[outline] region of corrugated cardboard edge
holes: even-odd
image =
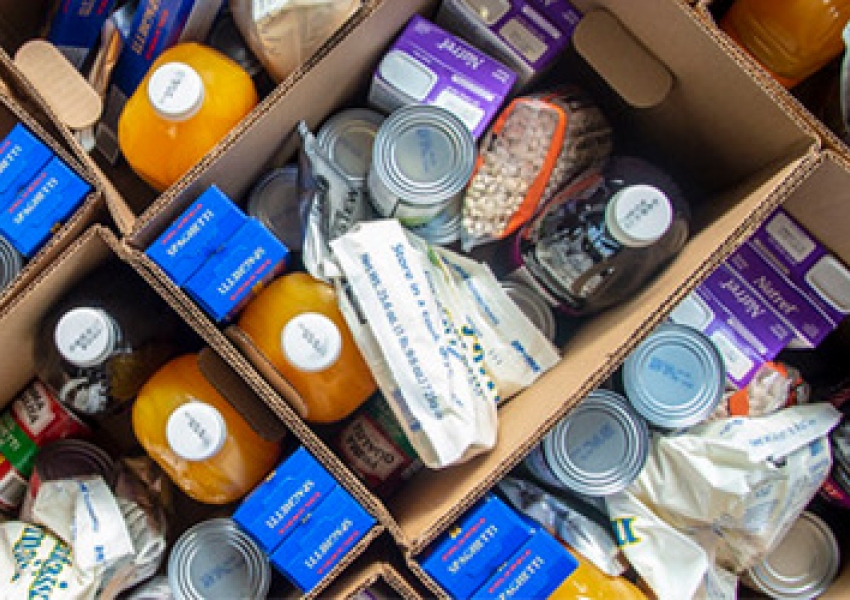
[[[780,184],[771,190],[767,198],[720,244],[710,254],[703,263],[678,285],[652,315],[637,326],[630,337],[613,352],[606,355],[593,372],[585,376],[585,381],[575,394],[565,400],[561,409],[539,424],[537,434],[520,445],[509,459],[503,462],[485,478],[478,480],[470,493],[415,539],[407,541],[408,556],[414,561],[439,534],[446,529],[521,461],[548,431],[590,393],[601,385],[618,367],[629,354],[656,326],[663,321],[672,309],[755,231],[761,224],[817,166],[821,160],[819,152],[812,151],[789,165],[790,171]],[[548,378],[546,373],[537,385]]]
[[[754,81],[769,95],[772,100],[785,110],[789,117],[803,129],[811,134],[816,141],[816,147],[820,149],[823,145],[825,127],[821,123],[818,127],[813,116],[784,88],[743,49],[719,28],[709,10],[711,0],[701,0],[693,7],[682,7],[690,13],[692,18],[735,62]]]
[[[329,597],[344,599],[353,598],[377,583],[382,582],[396,593],[395,597],[407,600],[417,600],[424,597],[400,572],[394,565],[383,560],[370,558],[368,562],[358,561],[352,564],[350,569],[339,577],[328,590]]]
[[[276,103],[284,101],[288,91],[320,62],[330,54],[340,41],[344,39],[381,4],[381,0],[364,0],[361,6],[331,38],[307,61],[285,79],[264,99],[201,160],[176,183],[162,194],[140,215],[134,218],[127,229],[122,229],[132,242],[138,231],[145,228],[151,220],[173,203],[175,198],[179,198],[197,179],[221,154],[226,153],[236,140],[248,129],[255,126]],[[281,132],[283,138],[292,132]]]
[[[697,14],[718,37],[723,39],[733,50],[736,61],[747,63],[746,68],[757,74],[763,85],[770,90],[771,94],[776,96],[777,101],[805,121],[820,139],[822,147],[850,157],[850,146],[828,127],[788,90],[780,84],[751,56],[727,35],[719,26],[711,10],[714,0],[700,0],[694,9]]]
[[[297,414],[288,400],[280,395],[232,342],[188,296],[180,289],[143,253],[126,243],[126,238],[120,241],[121,254],[175,311],[246,383],[298,440],[308,448],[316,457],[378,521],[382,526],[387,528],[396,539],[401,539],[401,530],[381,501],[373,495]],[[259,431],[263,430],[264,424],[251,422],[253,415],[246,415],[246,419]]]
[[[11,299],[20,294],[46,265],[58,257],[61,252],[74,238],[78,236],[89,226],[98,221],[103,221],[107,217],[102,192],[95,177],[82,167],[78,158],[74,155],[43,127],[41,123],[22,106],[16,98],[0,92],[0,104],[25,125],[76,173],[92,186],[92,189],[78,208],[25,265],[21,272],[12,283],[0,292],[0,307],[9,303]]]

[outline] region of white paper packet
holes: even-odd
[[[45,600],[90,600],[95,598],[100,579],[96,572],[81,570],[73,560],[70,546],[43,527],[18,521],[12,521],[0,524],[0,597],[4,600],[19,600],[25,598],[37,598]]]
[[[87,479],[43,481],[33,507],[33,519],[35,523],[45,526],[73,548],[73,561],[81,570],[102,574],[104,569],[119,561],[134,556],[134,547],[121,510],[110,488],[100,476]]]
[[[829,472],[832,463],[827,434],[840,420],[841,414],[829,404],[819,403],[788,408],[764,417],[727,419],[705,423],[678,435],[667,436],[655,435],[646,467],[629,490],[665,521],[682,532],[698,540],[714,554],[720,565],[735,572],[749,568],[772,550],[820,487]]]
[[[506,294],[487,267],[441,248],[433,247],[402,228],[396,220],[387,219],[357,224],[351,231],[331,242],[332,252],[346,280],[337,282],[342,311],[381,389],[424,465],[437,469],[461,462],[492,448],[496,440],[496,406],[501,397],[508,397],[528,385],[559,360],[558,351],[534,326]]]
[[[604,497],[620,547],[636,571],[655,594],[658,600],[688,600],[694,598],[702,586],[710,564],[708,555],[695,541],[678,531],[656,515],[651,509],[627,490]]]

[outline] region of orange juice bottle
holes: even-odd
[[[721,28],[751,54],[787,88],[791,88],[824,66],[843,51],[842,31],[850,16],[850,0],[736,0],[721,20]]]
[[[125,105],[118,122],[118,142],[124,157],[136,173],[157,191],[162,191],[174,183],[214,147],[258,103],[258,97],[249,74],[234,61],[212,48],[196,43],[182,43],[168,49],[153,63],[146,76]]]
[[[569,546],[566,546],[568,550],[578,562],[578,566],[550,596],[548,600],[647,600],[646,595],[625,578],[611,576],[605,573]]]
[[[213,504],[227,504],[240,498],[255,487],[276,465],[280,452],[279,444],[263,439],[216,390],[200,372],[197,354],[187,354],[171,360],[158,370],[142,387],[133,406],[132,425],[137,438],[148,453],[187,495],[201,502]]]
[[[307,408],[306,420],[319,423],[333,422],[345,418],[367,399],[376,389],[376,384],[366,363],[359,351],[337,305],[336,293],[332,287],[304,273],[297,272],[281,276],[260,292],[245,308],[239,318],[238,325],[275,367],[301,395]]]

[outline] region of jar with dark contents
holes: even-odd
[[[519,233],[514,259],[519,269],[515,274],[544,296],[550,303],[575,316],[584,316],[623,302],[632,297],[668,262],[680,251],[688,239],[690,211],[679,186],[662,170],[640,158],[619,156],[611,159],[601,172],[588,172],[557,193]]]

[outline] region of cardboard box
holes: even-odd
[[[321,505],[306,519],[297,526],[270,557],[271,563],[303,592],[311,592],[343,559],[369,531],[374,524],[374,519],[343,487],[335,487]]]
[[[497,496],[488,495],[467,512],[427,549],[420,560],[422,568],[454,599],[463,600],[469,598],[522,545],[534,534],[535,527]]]
[[[273,471],[265,481],[245,498],[233,514],[233,520],[256,541],[266,553],[271,554],[300,524],[316,511],[337,485],[336,480],[302,445]]]
[[[183,286],[189,278],[243,226],[247,219],[243,211],[215,186],[211,186],[182,214],[173,223],[156,241],[147,248],[146,253],[165,273],[177,286]]]
[[[664,165],[694,193],[694,235],[682,253],[642,292],[626,304],[580,323],[564,348],[564,359],[548,375],[500,408],[499,442],[494,450],[469,463],[438,472],[422,471],[392,500],[363,499],[387,527],[398,544],[415,557],[525,455],[545,433],[545,424],[553,423],[605,379],[639,341],[779,204],[790,182],[802,176],[814,159],[817,141],[811,129],[788,113],[734,61],[684,4],[667,0],[653,0],[651,5],[613,2],[574,2],[586,14],[597,8],[609,9],[645,59],[671,75],[675,83],[651,108],[619,99],[574,51],[564,55],[552,76],[570,74],[573,81],[579,75],[613,120],[619,135],[641,140],[643,150],[664,160]],[[377,3],[357,27],[339,40],[326,56],[295,82],[225,148],[158,200],[157,205],[139,218],[126,242],[133,251],[144,249],[209,186],[216,183],[229,197],[240,198],[271,161],[287,162],[295,155],[296,136],[286,137],[301,119],[314,126],[342,108],[366,102],[362,95],[378,62],[414,13],[430,16],[439,4],[432,0]],[[257,378],[271,388],[269,403],[288,402],[291,413],[302,414],[299,396],[238,330],[233,327],[226,329],[226,354],[246,377]],[[600,47],[596,54],[618,41],[607,35],[595,38],[585,31],[585,40]],[[178,302],[192,311],[197,306],[184,292],[174,289]],[[619,74],[641,79],[643,72]],[[641,89],[620,85],[617,89]]]
[[[577,325],[564,350],[564,358],[553,371],[500,409],[499,442],[493,452],[443,472],[421,472],[400,494],[385,504],[370,496],[337,457],[333,455],[297,415],[298,397],[253,354],[236,331],[224,335],[185,292],[159,277],[143,250],[212,183],[232,197],[240,198],[269,164],[290,160],[297,144],[291,133],[301,118],[313,126],[358,99],[381,56],[414,13],[433,16],[437,0],[374,1],[309,67],[282,86],[228,138],[177,185],[160,197],[155,197],[125,170],[103,167],[107,204],[120,230],[128,233],[116,246],[228,365],[227,376],[245,383],[262,398],[264,406],[283,421],[379,520],[409,559],[411,568],[434,593],[434,584],[416,563],[423,549],[481,497],[539,441],[548,428],[606,378],[645,335],[784,200],[786,209],[842,260],[850,257],[844,194],[850,175],[846,159],[834,153],[818,154],[820,142],[811,124],[803,119],[734,52],[720,34],[707,27],[683,1],[649,0],[640,3],[609,0],[578,0],[574,4],[587,15],[600,8],[611,12],[636,44],[646,51],[645,59],[671,75],[674,85],[647,107],[627,95],[611,97],[611,77],[621,90],[641,91],[642,71],[629,72],[632,62],[616,62],[627,67],[600,79],[571,51],[556,66],[555,74],[569,73],[601,98],[621,135],[640,142],[640,150],[664,159],[665,167],[695,190],[694,235],[682,253],[642,292],[626,304]],[[80,238],[67,256],[55,264],[16,302],[0,310],[0,348],[15,348],[13,359],[0,362],[0,404],[9,400],[32,373],[33,320],[57,297],[55,292],[114,249],[101,232]],[[36,34],[46,2],[18,3],[0,1],[0,43],[8,50]],[[596,39],[597,57],[616,46],[616,38]],[[345,567],[339,564],[316,589],[321,589]],[[368,536],[351,555],[369,544]],[[253,416],[260,427],[264,417]]]

